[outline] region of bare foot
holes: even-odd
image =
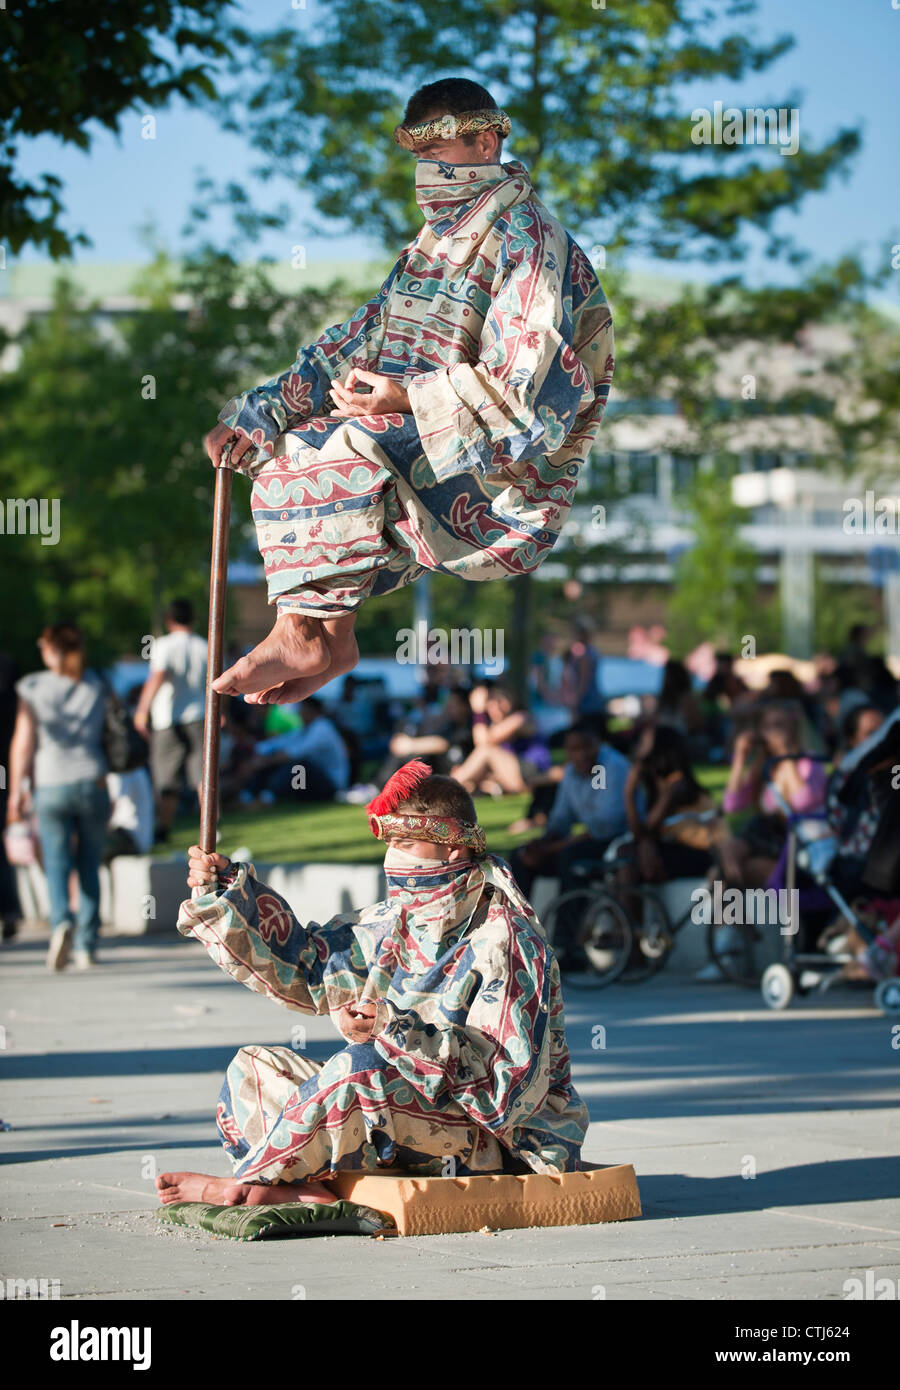
[[[270,634],[248,654],[226,670],[212,684],[218,693],[230,695],[256,693],[296,678],[314,676],[327,668],[330,650],[320,621],[307,615],[293,614],[285,611],[279,614]]]
[[[323,620],[322,627],[329,653],[328,665],[316,674],[285,681],[270,688],[244,696],[248,703],[263,704],[286,704],[303,700],[333,679],[355,668],[360,657],[354,631],[355,613],[341,618]]]
[[[300,1202],[332,1203],[337,1200],[332,1192],[320,1182],[281,1183],[269,1185],[264,1184],[242,1183],[234,1179],[190,1172],[162,1173],[156,1180],[156,1186],[163,1205],[178,1202],[201,1202],[211,1205],[267,1205]]]

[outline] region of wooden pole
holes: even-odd
[[[223,664],[224,632],[230,520],[233,471],[229,466],[219,466],[216,472],[210,578],[207,681],[206,686],[201,793],[200,847],[207,853],[215,853],[217,836],[221,696],[213,687],[213,682],[221,673]]]

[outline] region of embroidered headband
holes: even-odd
[[[367,806],[369,826],[375,838],[385,839],[395,836],[437,843],[465,844],[479,854],[486,852],[485,829],[475,822],[444,816],[436,816],[419,813],[407,814],[396,814],[396,809],[423,779],[432,775],[431,767],[420,760],[413,760],[402,767],[389,779],[384,788]]]
[[[410,126],[398,125],[394,131],[394,139],[402,148],[410,150],[439,138],[448,140],[487,129],[497,129],[503,138],[510,133],[511,121],[507,113],[497,108],[488,108],[480,110],[456,114],[448,114]]]
[[[369,826],[375,838],[386,839],[394,836],[437,843],[463,844],[471,848],[478,854],[483,854],[487,846],[483,826],[453,818],[416,815],[379,814],[370,812],[368,816]]]

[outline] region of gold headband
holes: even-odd
[[[402,148],[410,150],[439,138],[448,140],[487,129],[497,129],[503,138],[510,133],[511,121],[507,113],[497,108],[488,108],[459,114],[448,114],[411,126],[398,125],[394,131],[394,139]]]
[[[481,825],[453,818],[422,815],[405,815],[390,813],[377,814],[370,811],[368,819],[370,830],[379,839],[399,837],[437,843],[463,844],[473,849],[477,854],[484,854],[486,846],[485,832]]]

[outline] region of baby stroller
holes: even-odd
[[[847,928],[830,949],[810,951],[798,947],[798,934],[782,935],[782,959],[764,970],[761,984],[763,999],[771,1009],[786,1009],[797,994],[821,992],[849,979],[861,957],[849,945],[854,935],[867,945],[864,954],[872,975],[881,974],[874,993],[876,1005],[886,1014],[900,1013],[900,960],[895,946],[884,937],[890,923],[900,914],[900,799],[891,794],[894,771],[900,755],[900,709],[842,762],[829,783],[825,813],[818,816],[795,815],[787,804],[781,804],[789,827],[783,863],[785,885],[790,895],[796,888],[801,907],[816,907],[829,902],[837,908]],[[874,926],[847,899],[864,900],[877,910]]]

